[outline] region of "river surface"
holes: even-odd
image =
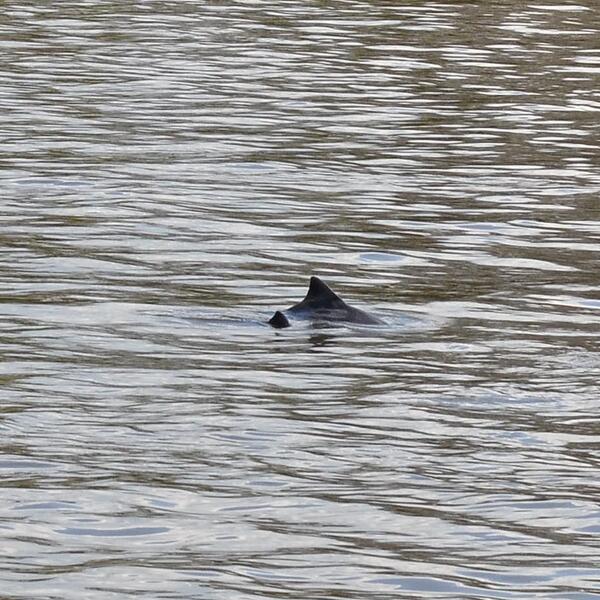
[[[600,5],[596,0],[465,2],[384,1],[46,2],[4,1],[0,18],[0,548],[1,600],[208,599],[539,599],[586,600],[600,597]],[[346,300],[385,319],[384,327],[318,326],[308,323],[277,331],[264,323],[273,313],[302,299],[312,274],[321,276]]]

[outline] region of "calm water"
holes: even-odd
[[[600,384],[600,7],[595,0],[468,2],[157,2],[4,2],[0,19],[1,332],[0,477],[0,598],[4,599],[113,599],[130,597],[182,599],[600,599]],[[301,327],[276,332],[263,323],[275,311],[303,298],[310,274],[319,274],[346,299],[387,319],[387,328]]]

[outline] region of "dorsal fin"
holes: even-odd
[[[315,307],[324,308],[344,305],[343,300],[336,294],[319,278],[315,276],[311,276],[310,282],[308,291],[304,299],[301,303]]]

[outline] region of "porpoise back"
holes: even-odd
[[[381,320],[361,310],[349,305],[330,289],[328,285],[316,276],[311,276],[308,292],[303,300],[284,311],[277,311],[267,323],[276,328],[283,328],[291,326],[288,316],[318,321],[343,322],[361,324],[380,325],[385,323]]]

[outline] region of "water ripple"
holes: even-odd
[[[599,14],[594,2],[468,4],[419,1],[406,6],[355,1],[310,5],[287,2],[172,3],[160,1],[138,4],[75,2],[7,3],[0,17],[3,198],[0,263],[2,484],[0,516],[2,591],[12,598],[119,598],[130,593],[150,597],[271,598],[551,598],[589,600],[597,589],[598,355],[598,116]],[[265,324],[274,311],[301,300],[312,273],[320,275],[348,300],[385,318],[382,329],[304,326],[276,332]]]

